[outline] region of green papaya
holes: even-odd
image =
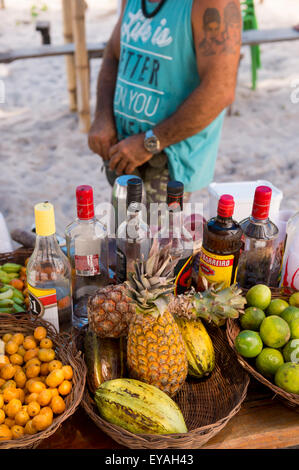
[[[213,344],[209,335],[201,320],[189,320],[176,317],[176,321],[178,325],[184,341],[186,348],[188,363],[188,374],[193,377],[201,378],[210,374],[214,368],[215,364],[215,354]]]
[[[114,379],[123,377],[126,372],[126,338],[120,338],[116,339],[112,338],[99,338],[93,331],[87,330],[84,340],[84,355],[87,368],[87,382],[91,393],[94,393],[103,382]]]

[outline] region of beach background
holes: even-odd
[[[79,132],[77,115],[69,112],[65,62],[63,57],[46,58],[20,61],[7,65],[0,64],[0,79],[4,82],[6,91],[5,102],[0,105],[0,210],[3,214],[10,230],[17,228],[30,229],[34,222],[33,205],[46,199],[54,204],[58,234],[63,234],[65,226],[75,217],[75,189],[78,184],[89,184],[93,186],[96,203],[110,200],[111,190],[102,171],[101,159],[89,150],[86,135]],[[299,205],[298,189],[299,185],[299,68],[298,41],[261,46],[262,68],[259,72],[257,91],[251,91],[250,53],[248,47],[243,47],[235,101],[231,116],[226,116],[214,181],[244,181],[261,179],[269,181],[283,191],[284,197],[281,208],[296,210]],[[29,8],[36,2],[28,0],[6,0],[6,10],[0,10],[0,53],[11,49],[37,47],[41,44],[40,33],[36,32]],[[86,15],[86,33],[88,42],[107,41],[117,18],[117,0],[89,0]],[[265,0],[260,4],[257,0],[256,10],[260,28],[289,27],[299,22],[299,0]],[[51,36],[53,45],[63,43],[61,0],[43,1],[49,8],[37,18],[51,21]],[[94,59],[91,63],[91,105],[94,110],[96,82],[102,60]],[[207,207],[208,190],[203,190],[193,196],[196,200],[202,199]]]

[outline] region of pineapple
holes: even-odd
[[[149,257],[148,261],[136,264],[136,273],[130,275],[126,284],[128,291],[136,310],[130,322],[127,341],[127,360],[129,372],[131,377],[155,386],[171,396],[177,392],[186,380],[188,369],[187,354],[182,336],[173,316],[169,311],[167,297],[173,294],[174,288],[173,280],[170,276],[177,261],[172,261],[170,255],[166,256],[167,250],[164,249]]]

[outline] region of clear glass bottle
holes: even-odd
[[[201,280],[201,275],[210,283],[223,283],[223,287],[228,287],[235,282],[241,246],[242,230],[239,224],[233,220],[233,215],[235,203],[232,195],[222,195],[219,200],[218,205],[218,211],[217,216],[209,220],[204,226],[203,243],[200,260],[198,284],[198,290],[204,290]]]
[[[88,297],[93,294],[98,289],[109,283],[108,268],[108,239],[106,227],[95,218],[94,211],[93,190],[91,186],[83,185],[76,188],[77,210],[77,219],[67,227],[65,233],[68,257],[71,263],[72,273],[73,311],[73,326],[79,328],[88,323],[87,306]]]
[[[286,233],[286,237],[283,257],[281,278],[280,281],[280,287],[290,287],[298,291],[299,289],[299,211],[290,218],[287,224]]]
[[[37,316],[52,323],[58,331],[66,330],[71,327],[72,321],[71,269],[69,261],[62,251],[58,244],[55,232],[55,225],[54,208],[52,204],[46,202],[35,205],[36,242],[35,248],[29,260],[27,267],[27,279],[30,303],[30,310],[32,314]]]
[[[150,228],[145,221],[146,217],[146,209],[142,202],[142,192],[143,186],[142,181],[138,178],[131,178],[127,184],[127,216],[125,221],[121,223],[117,231],[116,248],[117,253],[116,274],[116,279],[117,283],[123,283],[127,278],[129,273],[134,271],[134,266],[136,262],[146,259],[150,251],[152,241]]]
[[[279,232],[277,227],[269,218],[269,213],[272,194],[271,188],[264,186],[260,186],[256,188],[252,212],[251,216],[240,222],[241,227],[243,231],[243,247],[240,258],[238,270],[237,281],[242,288],[248,289],[257,284],[263,284],[275,287],[277,286],[280,264],[275,262],[276,242]]]
[[[166,198],[167,208],[164,215],[163,213],[160,221],[161,227],[157,235],[158,241],[161,248],[169,245],[170,253],[173,259],[179,259],[173,273],[175,280],[175,295],[180,295],[190,289],[192,280],[192,271],[193,261],[194,243],[193,236],[187,228],[184,219],[183,207],[184,185],[178,181],[170,181],[167,186],[167,200]]]

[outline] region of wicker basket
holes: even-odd
[[[84,391],[86,376],[86,368],[85,363],[80,352],[78,352],[72,339],[71,335],[64,333],[59,335],[53,325],[43,320],[35,318],[28,314],[17,314],[13,315],[4,313],[0,315],[0,336],[8,332],[20,332],[27,335],[32,335],[35,328],[40,325],[46,327],[47,331],[47,335],[53,342],[53,348],[56,352],[56,357],[64,363],[71,365],[73,369],[72,390],[69,395],[65,398],[66,406],[66,410],[54,419],[52,425],[45,430],[33,435],[28,435],[17,440],[4,441],[0,442],[0,449],[25,448],[36,448],[40,442],[53,434],[67,418],[72,415],[80,404]]]
[[[236,350],[234,344],[237,336],[241,330],[240,324],[238,320],[228,320],[227,323],[226,333],[229,345],[234,351],[239,362],[246,372],[247,372],[257,380],[272,390],[275,395],[282,399],[287,405],[291,407],[297,411],[299,411],[299,395],[286,392],[267,379],[256,370],[254,366],[254,362],[251,363],[241,356]],[[281,298],[288,301],[291,294],[295,292],[293,289],[287,288],[277,288],[271,289],[272,295],[272,299],[277,298]]]
[[[26,259],[32,255],[33,249],[29,248],[21,248],[12,252],[6,253],[0,253],[0,266],[5,263],[8,262],[12,262],[20,264],[24,264]]]
[[[97,426],[118,443],[132,449],[193,449],[200,448],[224,427],[228,422],[240,409],[242,403],[246,396],[249,382],[249,377],[239,365],[234,355],[228,345],[223,330],[216,328],[208,328],[214,345],[216,357],[216,366],[210,377],[203,380],[188,380],[174,399],[181,409],[185,419],[189,432],[185,434],[159,435],[136,435],[122,428],[107,422],[100,417],[95,403],[88,391],[87,386],[85,388],[82,405],[87,413]]]

